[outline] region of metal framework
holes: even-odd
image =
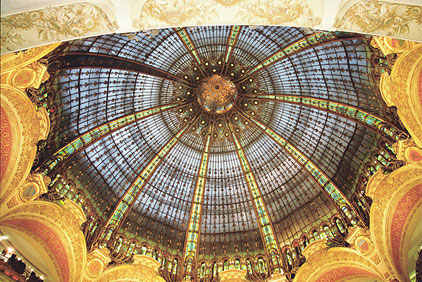
[[[42,172],[46,175],[52,172],[55,168],[64,164],[80,152],[88,148],[103,138],[123,128],[140,120],[180,106],[180,104],[176,103],[152,108],[144,110],[125,116],[113,120],[105,124],[96,127],[81,136],[78,137],[60,149],[44,164],[45,168]]]
[[[242,31],[242,26],[240,26],[236,25],[231,27],[229,36],[227,41],[225,54],[224,57],[223,67],[221,71],[221,73],[226,73],[228,68],[227,69],[227,65],[230,61],[233,55],[233,51],[238,40],[241,29]]]
[[[205,188],[206,183],[211,139],[211,130],[213,126],[213,122],[209,127],[203,151],[195,187],[194,195],[193,195],[186,235],[184,249],[184,259],[186,266],[185,280],[190,282],[193,277],[193,267],[198,254],[199,246],[200,229],[201,223],[203,205]]]
[[[275,272],[281,272],[279,260],[280,253],[279,248],[279,244],[277,240],[268,210],[262,197],[262,194],[259,188],[254,176],[250,165],[242,147],[237,137],[232,128],[230,128],[231,135],[244,175],[249,191],[249,193],[254,205],[254,210],[259,221],[259,227],[261,235],[261,238],[265,246],[268,257],[272,260],[275,267]]]
[[[131,254],[143,252],[137,243],[156,241],[160,248],[168,250],[170,254],[162,264],[168,279],[202,279],[211,281],[232,261],[204,261],[229,255],[239,255],[238,265],[257,279],[266,279],[270,273],[290,272],[289,266],[297,265],[291,247],[287,253],[284,247],[306,231],[304,226],[328,221],[339,211],[338,221],[359,217],[342,183],[353,184],[359,169],[377,144],[379,135],[395,142],[401,131],[380,115],[381,110],[370,91],[369,67],[366,48],[358,36],[335,32],[316,32],[307,36],[302,29],[282,27],[259,27],[253,30],[242,26],[209,27],[165,29],[153,36],[108,35],[69,43],[63,54],[56,55],[58,75],[56,81],[60,121],[53,126],[60,132],[49,139],[60,141],[40,169],[49,176],[61,166],[70,180],[55,179],[61,194],[71,194],[70,184],[88,188],[84,198],[93,200],[103,219],[91,233],[90,238],[100,238],[100,242],[128,260]],[[231,104],[221,112],[208,111],[199,98],[204,88],[211,97],[221,92],[224,84],[215,83],[202,88],[209,78],[218,74],[221,81],[232,82],[238,96],[227,97]],[[135,238],[126,248],[124,238]],[[73,158],[83,151],[82,158]],[[72,200],[80,196],[72,194]]]
[[[91,68],[114,69],[129,71],[137,73],[146,74],[183,84],[189,87],[195,87],[192,84],[173,74],[164,71],[160,69],[141,62],[121,57],[118,57],[106,54],[95,54],[87,52],[67,52],[65,56],[60,56],[61,65],[57,68],[64,70],[78,68]]]
[[[188,123],[167,142],[165,146],[161,149],[139,174],[136,179],[128,188],[125,193],[119,201],[111,216],[109,217],[103,230],[105,230],[107,233],[101,236],[107,241],[109,241],[112,235],[122,224],[126,218],[128,214],[132,208],[135,201],[143,190],[146,184],[165,157],[175,145],[186,130],[196,121],[197,117],[196,117]]]
[[[193,41],[186,28],[182,28],[178,27],[180,28],[174,28],[178,36],[183,43],[186,48],[192,56],[198,65],[201,72],[203,76],[207,76],[203,68],[203,64],[200,56],[198,53]]]
[[[343,38],[339,38],[340,32],[317,32],[296,41],[287,46],[268,57],[264,60],[248,71],[245,76],[241,77],[237,82],[241,82],[245,81],[252,75],[262,69],[266,68],[271,65],[276,63],[281,60],[289,57],[293,55],[298,53],[323,44],[329,42],[334,42],[340,40],[340,41],[345,39],[349,40],[353,38],[358,38],[355,36],[348,36]]]
[[[400,130],[392,125],[384,119],[376,115],[352,105],[347,104],[326,99],[316,98],[309,96],[274,94],[262,94],[258,95],[246,96],[252,99],[256,99],[270,101],[276,101],[310,107],[325,111],[326,112],[339,115],[373,130],[373,131],[393,140],[398,140]]]
[[[256,125],[287,152],[291,156],[292,156],[299,165],[305,169],[308,173],[327,195],[335,204],[341,213],[343,207],[346,206],[350,209],[353,209],[353,206],[344,194],[340,190],[330,178],[320,169],[304,154],[293,145],[280,135],[261,122],[249,115],[241,111],[239,112]]]

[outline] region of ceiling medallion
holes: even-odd
[[[210,77],[205,78],[200,85],[198,91],[198,97],[197,97],[199,104],[205,111],[218,114],[224,113],[230,110],[233,106],[238,96],[238,93],[235,84],[229,79],[221,76],[217,74],[215,74]]]
[[[198,121],[191,125],[190,133],[201,137],[203,141],[209,131],[208,126],[213,125],[211,132],[214,142],[223,141],[230,137],[230,127],[237,134],[252,130],[247,119],[240,114],[241,111],[253,116],[261,111],[262,104],[255,100],[251,100],[251,96],[259,94],[259,85],[255,76],[247,76],[246,69],[240,62],[232,62],[224,64],[222,60],[216,59],[207,61],[203,64],[189,68],[184,71],[183,79],[196,87],[188,87],[182,84],[174,84],[173,101],[184,105],[177,109],[178,118],[181,124],[185,124],[195,116],[198,116]]]

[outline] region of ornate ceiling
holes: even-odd
[[[149,31],[154,32],[162,27],[209,25],[263,25],[292,26],[325,30],[336,30],[386,36],[397,38],[421,41],[422,31],[422,8],[419,0],[279,0],[193,0],[189,1],[181,0],[54,0],[47,1],[43,0],[3,0],[1,12],[1,53],[16,51],[42,45],[92,36],[115,33]]]
[[[160,29],[156,35],[140,33],[104,35],[64,43],[48,58],[50,79],[42,89],[52,122],[52,129],[46,142],[40,144],[41,153],[35,168],[52,177],[51,187],[63,195],[70,189],[78,189],[77,197],[89,198],[90,206],[85,208],[96,235],[87,243],[107,245],[116,252],[117,238],[135,239],[132,253],[144,242],[183,258],[189,265],[192,261],[233,255],[246,256],[266,255],[275,267],[288,271],[284,248],[305,235],[313,236],[314,231],[329,237],[348,225],[365,224],[365,212],[359,209],[355,197],[364,178],[381,168],[391,167],[394,152],[390,145],[401,134],[400,125],[392,121],[376,88],[380,61],[364,36],[338,32],[320,32],[287,27],[205,26],[192,28]]]

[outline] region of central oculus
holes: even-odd
[[[198,90],[198,101],[201,106],[205,111],[219,114],[224,113],[230,110],[233,106],[237,98],[238,94],[235,84],[231,81],[219,75],[216,74],[212,76],[205,78],[201,83]]]

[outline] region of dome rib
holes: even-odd
[[[104,240],[108,241],[110,239],[123,223],[136,200],[142,192],[146,184],[164,158],[179,140],[185,131],[197,120],[198,116],[196,116],[188,123],[181,128],[178,133],[173,136],[148,164],[138,175],[136,179],[128,188],[116,206],[112,214],[107,221],[104,227],[105,232],[104,235]]]

